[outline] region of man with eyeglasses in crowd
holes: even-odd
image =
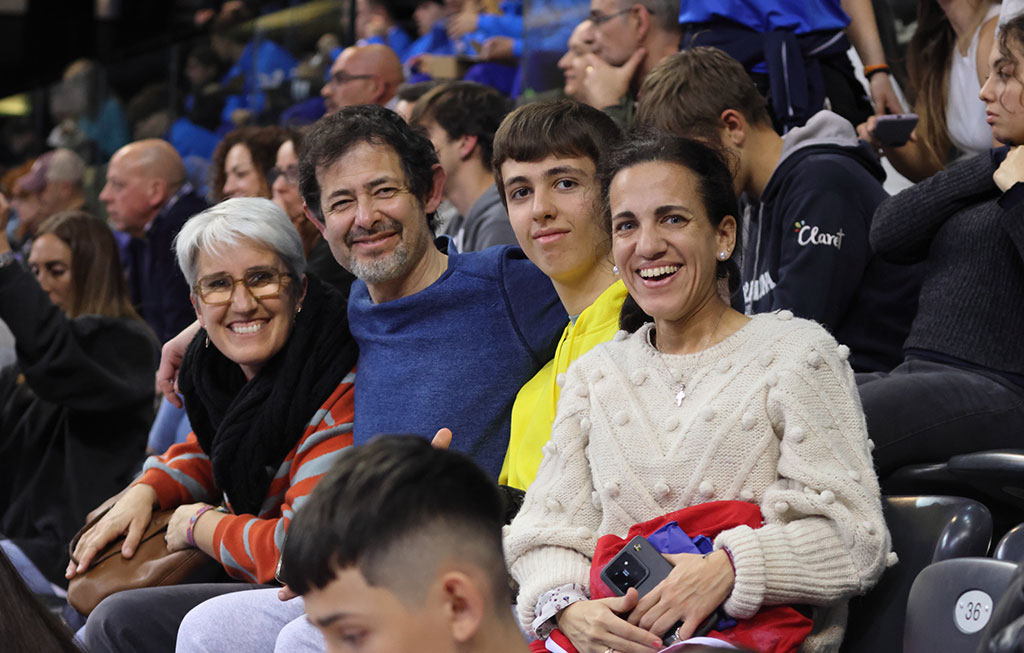
[[[626,0],[591,0],[589,19],[594,35],[593,53],[587,55],[588,63],[582,84],[584,89],[583,95],[587,103],[606,112],[625,128],[632,127],[635,111],[636,93],[646,74],[664,59],[679,50],[681,34],[678,18],[680,5],[679,0],[642,0],[631,3]]]
[[[331,66],[329,78],[322,88],[321,93],[326,106],[326,115],[334,114],[343,107],[365,104],[374,104],[386,107],[393,99],[398,86],[403,82],[404,78],[401,62],[395,52],[385,45],[379,44],[371,44],[360,46],[352,46],[342,51]]]
[[[331,251],[316,225],[306,217],[302,197],[299,190],[299,154],[303,140],[303,131],[298,129],[288,130],[288,138],[279,147],[276,154],[275,165],[269,172],[272,194],[272,201],[284,210],[300,235],[309,270],[322,281],[333,287],[347,297],[354,276],[338,264]]]

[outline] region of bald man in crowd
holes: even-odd
[[[127,271],[130,291],[137,309],[163,343],[192,322],[195,316],[189,300],[189,288],[174,258],[171,243],[185,221],[206,208],[207,204],[196,192],[186,178],[183,162],[173,147],[165,141],[157,139],[135,141],[119,149],[110,160],[105,185],[98,198],[106,205],[110,222],[114,228],[131,236],[127,259]]]
[[[320,91],[326,106],[326,115],[330,115],[347,106],[370,104],[385,106],[394,98],[397,88],[405,80],[400,59],[390,47],[380,44],[370,44],[361,46],[352,46],[342,51],[335,60],[330,70],[330,78]]]

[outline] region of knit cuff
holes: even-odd
[[[544,592],[569,584],[576,584],[589,589],[589,581],[591,560],[578,553],[561,547],[545,547],[531,551],[522,556],[511,565],[512,576],[519,584],[520,588],[517,603],[518,616],[525,632],[533,632],[533,623],[536,618],[536,606],[540,597]]]
[[[1016,182],[1013,186],[1003,193],[996,203],[1005,211],[1009,211],[1019,206],[1024,203],[1024,182]]]
[[[748,526],[739,526],[720,533],[714,540],[714,549],[728,548],[735,568],[735,578],[732,592],[724,603],[725,612],[736,618],[749,618],[756,614],[763,603],[766,587],[765,562],[759,539],[753,529]]]

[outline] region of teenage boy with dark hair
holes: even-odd
[[[509,608],[512,602],[502,548],[502,506],[493,482],[466,456],[432,447],[426,440],[413,436],[383,436],[346,454],[318,486],[296,518],[282,555],[282,575],[292,589],[304,598],[307,618],[323,634],[329,653],[356,648],[362,651],[419,651],[425,653],[526,653],[528,649]]]
[[[538,102],[520,107],[506,118],[495,136],[493,163],[495,182],[521,248],[552,282],[571,323],[566,326],[554,357],[520,389],[513,407],[509,445],[499,482],[525,490],[533,480],[542,457],[541,448],[549,439],[559,396],[558,380],[572,361],[596,345],[611,339],[618,330],[620,310],[628,292],[614,274],[597,170],[603,158],[621,136],[618,127],[608,115],[588,105],[570,100]]]
[[[513,105],[508,98],[493,88],[472,82],[454,81],[433,89],[416,102],[409,123],[425,130],[437,152],[440,163],[446,175],[444,197],[451,202],[459,213],[447,226],[445,232],[461,252],[478,251],[494,245],[515,244],[516,240],[494,181],[491,165],[494,134]]]
[[[641,124],[721,146],[732,163],[735,190],[744,194],[747,239],[742,259],[744,305],[748,314],[784,309],[792,310],[797,316],[817,320],[852,350],[849,361],[856,371],[887,371],[902,360],[902,346],[916,310],[920,276],[917,269],[884,262],[872,252],[867,238],[876,206],[887,196],[881,185],[885,173],[867,145],[859,141],[851,124],[833,112],[819,111],[803,126],[780,136],[774,131],[764,100],[740,64],[722,51],[699,46],[671,56],[651,72],[642,86],[637,118]]]

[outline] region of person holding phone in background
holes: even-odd
[[[908,72],[911,80],[914,110],[920,119],[907,143],[885,142],[876,134],[879,117],[875,115],[857,127],[858,135],[887,157],[897,171],[915,183],[930,177],[955,159],[979,154],[992,146],[993,140],[986,126],[984,107],[976,98],[987,73],[987,61],[993,46],[1001,4],[988,0],[918,0],[918,16],[917,27],[907,51]]]
[[[1024,151],[1018,146],[987,151],[951,167],[881,203],[871,230],[871,243],[882,258],[904,262],[923,261],[928,272],[921,289],[918,313],[904,348],[904,361],[889,374],[858,375],[859,388],[871,436],[877,444],[873,458],[882,477],[907,464],[943,462],[960,453],[1020,446],[1020,435],[1024,430],[1024,350],[1019,343],[1024,316],[1024,184]],[[1016,17],[1001,27],[998,44],[990,54],[989,73],[980,93],[994,140],[1009,144],[1024,143],[1024,16]]]

